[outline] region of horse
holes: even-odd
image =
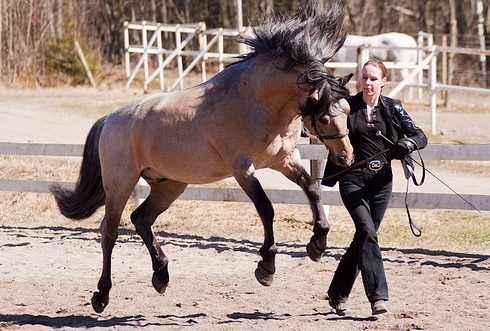
[[[368,57],[381,60],[393,62],[397,64],[413,64],[417,63],[417,49],[418,45],[416,40],[411,36],[407,34],[395,32],[390,32],[377,35],[368,36],[352,35],[348,35],[343,46],[331,59],[332,62],[357,62],[358,55],[356,50],[363,45],[370,48]],[[409,69],[403,68],[400,73],[402,80],[409,76]],[[375,48],[377,47],[384,47],[382,48]]]
[[[255,277],[264,286],[271,286],[275,269],[275,258],[277,251],[273,231],[274,208],[255,175],[256,169],[269,168],[276,170],[301,187],[308,199],[313,215],[313,234],[306,250],[311,260],[318,261],[326,249],[329,225],[322,207],[320,190],[317,181],[310,176],[302,165],[299,153],[295,147],[299,140],[303,125],[330,149],[330,156],[337,164],[346,167],[353,163],[353,151],[348,138],[347,117],[350,109],[346,100],[349,95],[346,85],[351,76],[342,77],[334,76],[324,64],[342,45],[346,34],[344,23],[345,5],[335,2],[321,10],[318,1],[305,1],[294,16],[272,14],[264,18],[254,30],[254,37],[239,40],[250,47],[251,51],[205,82],[183,90],[146,96],[125,105],[95,122],[87,136],[78,180],[73,190],[55,184],[50,189],[63,216],[76,220],[88,218],[100,207],[105,205],[105,213],[101,224],[102,272],[91,300],[92,308],[100,314],[108,305],[111,286],[111,255],[117,238],[121,215],[136,183],[141,178],[147,181],[151,190],[147,199],[132,212],[131,221],[149,251],[153,268],[152,284],[157,292],[164,293],[169,282],[168,259],[154,235],[151,228],[155,221],[184,191],[188,185],[209,183],[233,176],[252,201],[263,224],[264,242],[259,251],[261,258],[255,271]]]

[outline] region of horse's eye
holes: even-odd
[[[325,125],[329,124],[330,120],[330,118],[326,116],[322,117],[319,120],[319,121],[321,124],[325,124]]]

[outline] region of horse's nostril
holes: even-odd
[[[353,159],[349,158],[345,156],[340,156],[339,158],[338,156],[338,161],[339,165],[345,166],[345,167],[349,166],[353,163]]]

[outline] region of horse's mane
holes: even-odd
[[[320,90],[320,101],[312,108],[308,109],[306,113],[312,113],[321,108],[332,99],[339,100],[349,96],[349,90],[341,85],[339,81],[324,64],[338,51],[343,44],[347,35],[347,29],[345,23],[345,4],[336,0],[329,6],[320,11],[319,0],[302,0],[297,15],[291,16],[275,13],[262,19],[258,27],[253,27],[253,36],[239,40],[252,48],[251,52],[242,57],[242,61],[246,61],[265,53],[271,59],[285,54],[288,59],[284,67],[287,71],[297,64],[304,65],[305,69],[302,75],[307,83]]]

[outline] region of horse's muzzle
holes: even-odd
[[[350,155],[343,153],[341,154],[333,155],[335,156],[331,159],[335,162],[334,163],[342,167],[347,167],[353,164],[354,160],[354,155],[351,153]]]

